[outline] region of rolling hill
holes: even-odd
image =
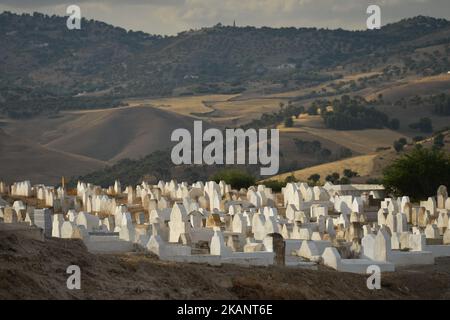
[[[11,136],[18,136],[35,141],[48,148],[79,155],[112,163],[123,158],[138,158],[153,152],[170,146],[170,136],[173,130],[179,128],[191,129],[193,125],[193,118],[146,106],[129,106],[131,107],[114,108],[101,110],[79,111],[61,113],[59,117],[40,117],[28,120],[9,121],[4,128]]]
[[[197,30],[182,32],[175,36],[165,37],[126,30],[93,20],[84,20],[82,30],[71,31],[65,28],[66,17],[50,16],[38,13],[17,15],[6,11],[0,15],[0,62],[3,67],[0,79],[0,111],[5,114],[13,114],[18,117],[32,113],[37,109],[45,114],[49,100],[61,97],[69,98],[94,97],[118,97],[159,96],[227,93],[232,94],[255,89],[274,93],[316,84],[344,76],[349,72],[365,72],[399,64],[403,74],[429,73],[438,74],[450,69],[448,60],[416,54],[416,50],[428,47],[449,45],[450,21],[420,16],[388,25],[379,30],[358,31],[334,30],[310,28],[268,28],[216,26]],[[77,108],[77,102],[68,103],[63,100],[56,109]]]
[[[73,175],[86,173],[106,167],[106,163],[98,160],[47,148],[33,142],[17,138],[7,134],[0,128],[0,180],[10,183],[16,181],[31,180],[36,183],[56,183],[61,180],[61,176],[70,177]]]

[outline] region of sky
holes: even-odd
[[[182,31],[212,26],[220,22],[225,25],[232,25],[234,20],[238,26],[303,27],[358,29],[365,29],[368,16],[366,9],[371,4],[378,4],[381,9],[381,21],[382,25],[410,17],[421,15],[450,19],[450,0],[130,0],[126,1],[116,0],[0,0],[0,12],[7,11],[18,13],[26,12],[31,13],[35,11],[50,14],[65,16],[67,6],[74,4],[79,5],[83,17],[102,21],[131,30],[139,30],[153,34],[172,35]]]

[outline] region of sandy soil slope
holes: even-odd
[[[44,242],[29,240],[14,234],[0,234],[0,299],[413,299],[417,298],[434,299],[450,299],[450,258],[437,260],[437,265],[404,269],[391,274],[382,274],[382,290],[368,290],[366,284],[367,276],[342,273],[323,268],[317,271],[296,269],[283,267],[254,267],[250,268],[228,265],[217,267],[194,264],[160,262],[157,257],[148,254],[108,255],[94,255],[87,252],[83,243],[78,240],[48,239]],[[67,290],[66,285],[67,276],[66,268],[73,263],[81,267],[81,290]]]

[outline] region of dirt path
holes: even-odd
[[[278,267],[243,267],[228,265],[217,267],[193,264],[163,262],[149,254],[107,255],[96,255],[88,253],[83,243],[77,240],[51,239],[41,242],[22,238],[16,235],[0,234],[0,299],[414,299],[418,298],[433,299],[450,299],[450,259],[440,259],[436,265],[432,266],[401,270],[395,273],[382,276],[382,290],[368,290],[366,286],[366,276],[342,273],[323,268],[317,271]],[[70,291],[66,287],[66,268],[73,263],[81,268],[81,290]]]

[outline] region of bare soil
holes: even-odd
[[[281,267],[245,267],[230,265],[224,265],[219,267],[197,264],[163,262],[152,254],[137,253],[122,255],[101,255],[88,253],[82,241],[51,238],[43,242],[24,238],[19,235],[2,233],[0,237],[0,299],[420,299],[450,299],[450,258],[438,259],[436,265],[402,269],[394,273],[382,275],[382,290],[368,290],[366,284],[367,276],[336,272],[321,266],[318,271]],[[69,265],[78,265],[81,269],[81,290],[67,290],[66,283],[68,276],[65,271]]]

